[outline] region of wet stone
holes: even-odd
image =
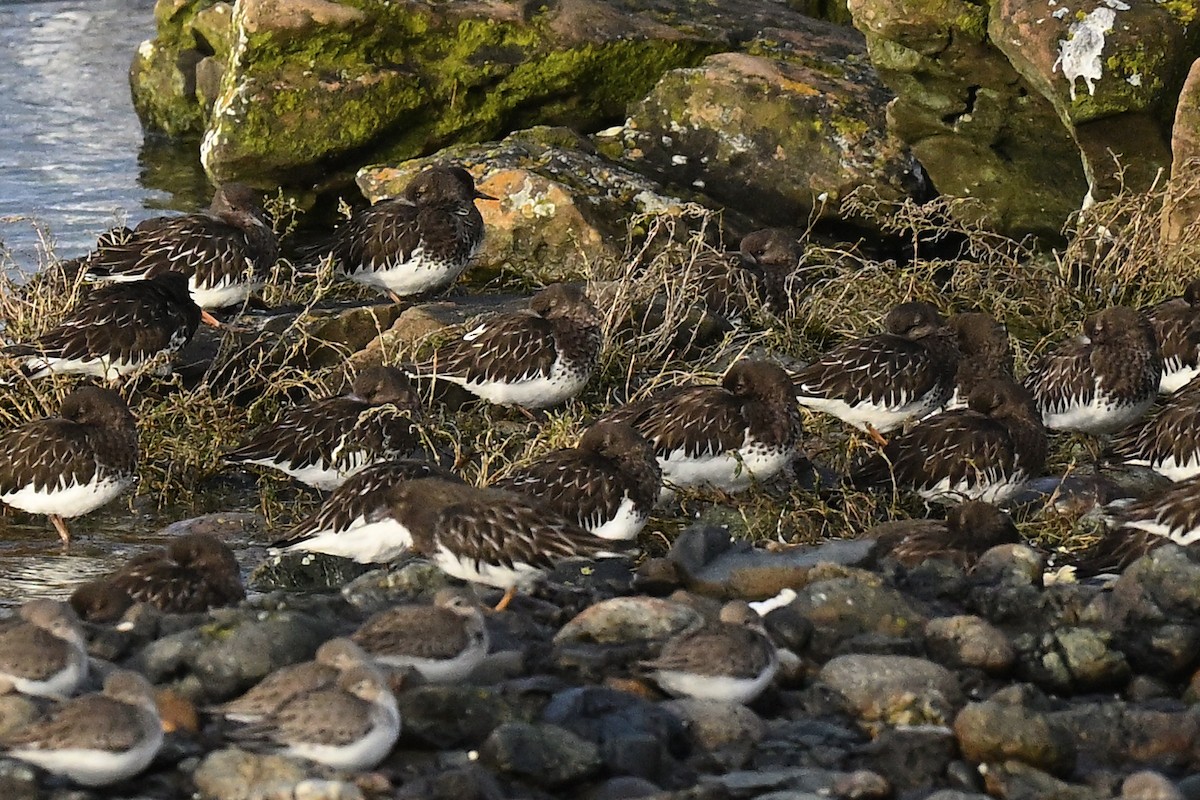
[[[514,721],[530,719],[536,712],[492,689],[480,687],[427,685],[412,688],[398,694],[397,699],[402,721],[401,741],[422,746],[442,749],[479,746],[498,726]]]
[[[554,725],[514,722],[501,725],[494,730],[481,747],[480,758],[500,771],[527,780],[539,786],[554,787],[572,783],[594,774],[601,766],[599,749],[592,743]]]
[[[1074,743],[1065,728],[1053,722],[1045,715],[1019,705],[1010,705],[990,700],[985,702],[968,704],[959,712],[953,726],[962,754],[970,761],[992,763],[1014,760],[1060,774],[1070,770],[1075,763],[1076,755]]]
[[[263,795],[271,787],[294,786],[306,778],[306,772],[299,762],[280,756],[249,753],[236,748],[229,748],[215,751],[206,756],[195,770],[193,777],[196,787],[204,797],[214,800],[246,800]]]
[[[867,721],[879,721],[889,724],[947,724],[962,701],[962,695],[956,676],[944,667],[927,660],[903,656],[878,656],[857,654],[839,656],[828,662],[819,673],[818,680],[842,695],[860,718]]]
[[[1141,771],[1127,777],[1122,784],[1120,797],[1124,800],[1184,800],[1184,796],[1174,784],[1164,776],[1158,773],[1149,771]]]
[[[925,630],[926,645],[933,659],[949,666],[975,668],[994,675],[1005,674],[1011,667],[1015,658],[1013,646],[1005,634],[982,618],[970,614],[933,619],[927,624]]]
[[[891,785],[901,790],[925,789],[942,782],[946,769],[958,753],[952,732],[944,728],[921,727],[917,728],[887,728],[881,731],[865,750],[865,762],[875,772],[885,777]]]
[[[767,727],[763,720],[751,709],[739,703],[687,698],[667,701],[661,704],[663,708],[683,720],[693,740],[706,754],[709,764],[721,770],[737,769],[746,765],[753,753],[755,746],[766,735]]]

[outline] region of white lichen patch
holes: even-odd
[[[1059,55],[1051,69],[1061,68],[1064,75],[1069,81],[1070,100],[1076,100],[1076,80],[1083,79],[1090,95],[1095,94],[1095,84],[1103,75],[1103,65],[1101,54],[1105,44],[1106,36],[1113,28],[1117,12],[1112,7],[1097,8],[1080,20],[1071,24],[1068,29],[1068,39],[1059,41]],[[1118,0],[1108,0],[1119,6],[1125,6]]]
[[[507,200],[513,208],[520,210],[524,215],[541,218],[551,218],[557,213],[557,205],[548,197],[548,192],[536,190],[530,180],[526,178],[520,189],[508,195]]]

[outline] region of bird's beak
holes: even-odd
[[[474,195],[474,199],[490,200],[494,201],[499,199],[498,198],[487,194],[480,191],[476,188]]]

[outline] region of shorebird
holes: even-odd
[[[721,608],[719,620],[685,632],[669,640],[657,658],[642,663],[659,686],[671,695],[748,704],[764,691],[774,677],[779,665],[775,646],[766,633],[760,615],[744,601],[732,601]]]
[[[316,489],[333,490],[362,469],[378,462],[409,455],[420,449],[419,426],[422,417],[420,399],[409,378],[396,367],[378,366],[364,369],[356,376],[350,393],[311,402],[284,412],[277,421],[258,431],[250,441],[223,456],[227,463],[257,465],[280,471]]]
[[[136,423],[124,400],[112,390],[84,385],[64,397],[59,416],[29,422],[0,436],[0,502],[30,513],[47,515],[59,534],[65,548],[70,544],[70,535],[65,519],[89,513],[114,499],[135,483],[138,454]]]
[[[1200,382],[1193,382],[1170,396],[1163,405],[1146,418],[1116,433],[1111,441],[1108,458],[1128,465],[1148,467],[1173,481],[1181,481],[1200,474]]]
[[[601,539],[522,495],[494,489],[480,489],[431,477],[398,484],[391,496],[391,516],[403,524],[412,535],[414,550],[424,555],[450,576],[506,590],[495,610],[506,608],[518,590],[528,590],[558,563],[566,560],[615,557],[629,547],[629,543]]]
[[[348,638],[335,638],[325,642],[317,649],[313,660],[283,667],[271,673],[241,696],[211,708],[211,712],[222,716],[231,721],[242,723],[256,722],[274,713],[291,698],[333,685],[342,673],[354,667],[370,663],[370,658],[358,645]]]
[[[607,412],[600,421],[629,424],[653,444],[662,473],[663,486],[659,499],[668,499],[678,487],[711,486],[724,491],[740,491],[775,475],[794,459],[802,430],[791,379],[783,369],[766,361],[742,360],[729,367],[719,386],[692,386],[666,389],[643,400]]]
[[[1143,315],[1131,308],[1116,306],[1087,317],[1081,338],[1065,342],[1046,355],[1032,368],[1025,381],[1047,429],[1099,434],[1113,433],[1141,418],[1155,401],[1162,375],[1163,363],[1153,328]]]
[[[342,672],[333,685],[293,696],[272,712],[259,720],[228,732],[228,737],[241,747],[300,758],[347,771],[367,770],[373,768],[389,754],[399,735],[401,722],[395,698],[379,671],[367,665],[357,665]]]
[[[530,298],[528,310],[494,316],[479,323],[460,337],[441,346],[430,356],[405,368],[410,376],[454,383],[488,402],[530,409],[548,408],[562,403],[576,396],[585,386],[596,366],[601,346],[601,317],[582,287],[569,284],[553,284]]]
[[[1195,280],[1188,284],[1182,296],[1173,298],[1146,309],[1145,314],[1156,335],[1163,360],[1163,370],[1158,390],[1160,394],[1170,394],[1180,390],[1200,374],[1200,280]]]
[[[858,463],[850,472],[850,482],[858,488],[909,487],[929,502],[957,503],[974,498],[998,504],[1016,493],[1027,480],[1036,477],[1044,466],[1047,450],[1046,433],[1026,391],[1014,382],[1004,379],[989,379],[976,385],[968,400],[968,408],[935,415],[890,440],[887,445]]]
[[[100,621],[88,615],[91,598],[106,597],[108,592],[121,592],[129,598],[126,608],[134,602],[146,602],[167,613],[199,612],[240,602],[245,596],[240,574],[240,568],[230,548],[213,535],[205,533],[191,533],[171,541],[167,546],[138,554],[114,573],[82,585],[72,593],[70,603],[88,621]],[[106,616],[102,607],[100,616]]]
[[[910,421],[919,419],[942,407],[952,396],[959,355],[954,336],[934,306],[923,302],[907,302],[892,308],[884,318],[884,333],[853,340],[836,347],[793,375],[799,404],[812,410],[831,414],[870,435],[881,445],[886,443],[882,435]]]
[[[53,374],[78,374],[96,376],[112,384],[157,362],[156,374],[167,375],[171,370],[169,359],[191,340],[204,314],[189,296],[184,276],[177,272],[165,272],[150,279],[95,288],[56,326],[31,343],[4,346],[0,353],[20,362],[21,374],[33,380]],[[210,315],[206,321],[219,325]]]
[[[101,238],[95,251],[84,260],[84,265],[90,275],[102,280],[127,281],[151,278],[169,271],[184,273],[194,302],[204,309],[218,309],[244,302],[251,293],[262,287],[278,256],[278,241],[261,206],[259,192],[243,184],[231,183],[217,188],[208,210],[186,215],[148,219],[124,235]]]
[[[365,621],[350,637],[377,663],[398,667],[412,667],[427,681],[441,683],[457,682],[466,678],[482,663],[488,652],[489,639],[480,609],[472,596],[460,590],[443,589],[435,596],[433,605],[405,604],[383,610]]]
[[[391,491],[400,483],[410,480],[432,477],[453,481],[461,480],[450,473],[425,461],[400,459],[378,463],[364,469],[348,479],[329,496],[317,511],[298,523],[271,545],[279,550],[320,553],[352,559],[360,563],[386,563],[396,558],[412,546],[413,536],[406,526],[391,514]]]
[[[977,384],[987,379],[1000,378],[1014,379],[1014,358],[1010,339],[1006,327],[987,314],[980,312],[963,312],[951,315],[947,321],[947,328],[954,333],[960,354],[955,375],[955,386],[951,397],[945,405],[945,410],[965,408],[970,393]]]
[[[47,718],[36,721],[4,737],[2,741],[8,756],[30,763],[84,786],[95,787],[110,785],[138,774],[147,768],[163,744],[163,730],[152,687],[144,677],[129,670],[116,670],[106,678],[102,692],[85,695],[71,700],[54,710]]]
[[[513,472],[493,484],[493,488],[517,492],[537,499],[549,508],[601,539],[633,540],[645,525],[658,498],[662,482],[662,474],[653,445],[629,425],[613,422],[599,421],[586,431],[575,448],[556,450]]]
[[[24,694],[62,699],[70,695],[87,678],[89,662],[82,630],[78,618],[70,607],[62,602],[46,599],[35,599],[23,604],[15,616],[0,622],[0,682]]]
[[[331,256],[338,269],[353,281],[382,289],[396,302],[402,302],[405,297],[439,291],[451,285],[467,267],[480,248],[484,235],[484,223],[474,201],[497,199],[477,190],[472,175],[462,167],[434,166],[419,173],[406,187],[401,197],[383,200],[356,214],[327,240],[306,250],[307,256]]]

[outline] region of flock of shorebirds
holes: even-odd
[[[572,448],[554,451],[486,488],[471,486],[423,453],[421,400],[413,382],[450,381],[489,403],[535,410],[559,405],[580,394],[595,369],[602,346],[601,316],[581,285],[554,284],[533,295],[526,310],[485,318],[416,363],[362,369],[348,393],[296,406],[225,457],[228,462],[276,469],[329,494],[319,510],[280,535],[273,547],[384,563],[413,550],[455,578],[504,590],[498,610],[564,560],[618,557],[632,550],[654,507],[688,486],[739,492],[784,473],[800,454],[803,409],[831,414],[869,435],[879,445],[852,466],[846,483],[868,491],[908,490],[952,508],[946,518],[891,544],[902,561],[967,553],[1019,537],[999,508],[1045,468],[1048,431],[1110,435],[1110,458],[1151,468],[1176,482],[1170,490],[1113,512],[1113,537],[1128,538],[1127,530],[1187,544],[1200,535],[1200,383],[1200,281],[1183,296],[1148,309],[1109,308],[1085,320],[1082,335],[1045,354],[1019,382],[1006,328],[983,312],[958,313],[946,318],[929,302],[903,302],[887,313],[881,331],[842,343],[801,369],[789,371],[768,360],[743,359],[732,364],[718,384],[675,386],[603,413]],[[71,537],[65,520],[114,500],[137,480],[137,424],[115,384],[168,359],[191,339],[201,321],[222,325],[209,311],[242,303],[260,286],[279,255],[278,243],[253,191],[226,185],[206,212],[156,220],[106,234],[81,264],[98,284],[56,327],[34,341],[0,349],[27,380],[64,372],[92,376],[114,386],[84,385],[67,394],[58,417],[34,420],[0,435],[0,503],[49,517],[66,547]],[[312,662],[275,673],[244,696],[211,710],[230,721],[229,740],[347,769],[370,769],[388,754],[400,731],[399,713],[380,666],[411,667],[429,681],[463,680],[488,652],[483,615],[472,596],[450,591],[430,606],[398,605],[365,622],[351,638],[328,641]],[[139,601],[169,612],[197,611],[244,598],[237,562],[223,542],[197,533],[135,559],[108,577],[79,587],[68,603],[31,601],[0,629],[0,677],[19,692],[65,699],[84,683],[89,665],[79,621],[113,622]],[[358,213],[304,256],[331,259],[343,275],[401,298],[444,290],[466,269],[485,235],[473,177],[459,167],[431,167],[414,178],[402,196]],[[134,672],[114,671],[100,693],[80,696],[2,741],[10,754],[87,785],[111,784],[147,768],[163,739],[150,685]],[[720,616],[671,640],[646,668],[668,693],[750,702],[771,682],[779,660],[755,610],[735,601]],[[744,237],[738,254],[715,266],[702,299],[717,314],[753,303],[786,307],[787,277],[801,261],[800,245],[783,231],[765,230]],[[1161,393],[1169,399],[1146,418]]]

